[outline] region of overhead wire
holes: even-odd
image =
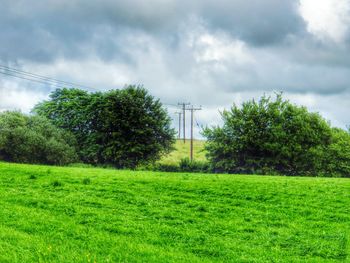
[[[92,90],[94,90],[94,88],[76,83],[57,79],[39,74],[34,73],[18,69],[0,64],[0,74],[1,74],[12,77],[37,83],[45,85],[52,87],[61,88],[71,88],[69,87],[82,88]],[[180,108],[178,104],[165,103],[162,103],[163,105],[172,107],[176,108]]]
[[[202,129],[204,127],[200,126],[200,125],[195,117],[194,117],[196,124],[199,129]]]
[[[1,74],[14,77],[21,79],[30,81],[38,83],[53,86],[51,85],[62,88],[67,87],[65,86],[61,86],[57,84],[50,83],[45,81],[40,81],[42,80],[28,78],[23,76],[19,76],[17,75],[4,72],[1,72],[0,70],[0,74]]]
[[[38,82],[44,84],[57,86],[62,87],[78,87],[88,89],[94,89],[91,87],[72,82],[60,80],[55,78],[53,78],[30,72],[17,69],[2,65],[0,65],[0,73],[6,75],[32,81]]]
[[[162,103],[163,105],[170,106],[174,107],[179,108],[179,105],[172,104],[168,103]]]

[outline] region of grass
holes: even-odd
[[[66,168],[0,163],[0,262],[273,262],[350,262],[350,180],[330,178],[303,178],[193,174],[177,174],[150,172],[140,172],[85,168]]]
[[[168,155],[164,156],[161,160],[160,163],[165,164],[169,164],[174,165],[179,164],[180,160],[184,158],[189,158],[190,156],[190,140],[186,140],[186,143],[183,142],[183,140],[177,140],[175,144],[175,150]],[[194,150],[194,160],[203,162],[206,161],[205,152],[204,147],[205,141],[201,140],[194,140],[193,146]]]

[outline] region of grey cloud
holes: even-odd
[[[297,8],[297,1],[283,0],[271,0],[267,1],[255,0],[248,1],[244,0],[231,1],[227,0],[220,0],[216,1],[206,1],[206,5],[202,5],[201,9],[205,17],[214,28],[222,28],[232,33],[234,36],[242,39],[249,43],[256,45],[268,45],[283,41],[289,35],[298,34],[304,31],[305,25],[298,13]]]
[[[251,1],[240,0],[232,1],[225,0],[213,1],[206,0],[188,1],[177,1],[173,0],[163,1],[157,0],[145,1],[141,0],[121,1],[104,0],[100,1],[84,1],[80,0],[70,1],[65,0],[57,1],[34,1],[29,4],[27,1],[9,1],[3,0],[2,7],[4,15],[0,17],[1,42],[0,55],[3,60],[12,60],[22,58],[40,62],[47,61],[60,57],[78,58],[84,56],[89,49],[93,49],[105,59],[107,53],[118,56],[124,49],[112,43],[111,39],[123,34],[128,29],[135,34],[140,30],[157,36],[159,40],[169,44],[176,44],[179,24],[186,23],[190,16],[197,16],[205,21],[212,30],[223,30],[229,32],[235,37],[256,45],[265,45],[282,41],[287,35],[296,34],[303,28],[301,18],[297,15],[294,1],[283,0]],[[97,38],[101,31],[106,33],[103,38]]]
[[[31,67],[46,70],[51,76],[103,89],[119,87],[127,83],[142,84],[156,96],[169,103],[185,100],[210,107],[210,123],[213,122],[214,109],[229,105],[239,97],[246,99],[260,95],[264,92],[283,91],[289,94],[313,94],[324,99],[331,95],[334,100],[349,96],[350,68],[350,48],[348,44],[324,43],[319,41],[307,32],[305,24],[298,12],[298,1],[290,0],[198,0],[191,1],[179,0],[131,0],[127,1],[105,0],[41,0],[28,2],[23,0],[1,0],[2,15],[0,19],[0,62],[19,67],[24,66],[29,72]],[[240,40],[252,61],[245,62],[236,54],[204,60],[198,59],[198,54],[206,54],[208,47],[194,43],[205,34],[216,37],[227,46]],[[19,92],[31,90],[32,86],[21,82]],[[333,115],[344,121],[343,111],[337,109]],[[200,115],[203,123],[205,119],[205,110]],[[27,92],[31,97],[33,93],[48,94],[44,92]],[[59,61],[64,61],[64,69],[58,65]],[[215,52],[224,52],[220,45]],[[10,98],[5,104],[10,106]]]

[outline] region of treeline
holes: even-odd
[[[269,174],[323,176],[350,177],[350,135],[348,131],[333,127],[317,113],[311,113],[304,107],[296,106],[285,100],[278,94],[275,100],[264,96],[258,101],[253,100],[243,103],[242,108],[234,104],[230,110],[222,112],[223,126],[206,128],[203,135],[207,138],[206,149],[208,153],[207,157],[212,170],[216,172],[256,174]]]
[[[26,116],[18,112],[5,112],[0,115],[0,158],[6,161],[63,165],[74,162],[82,162],[95,165],[106,165],[118,168],[135,168],[158,160],[162,155],[170,152],[175,141],[175,132],[171,127],[171,120],[160,102],[152,96],[142,87],[129,86],[124,89],[92,93],[78,89],[58,89],[51,94],[49,100],[41,102],[33,108],[34,116]]]
[[[297,106],[277,95],[275,99],[264,96],[258,101],[253,100],[245,102],[242,106],[233,105],[231,109],[222,112],[223,126],[205,127],[203,134],[206,138],[207,163],[203,163],[182,159],[177,166],[156,163],[160,158],[172,150],[175,139],[175,132],[171,127],[171,120],[159,100],[150,95],[143,87],[129,86],[124,89],[93,93],[78,89],[59,89],[51,93],[49,100],[42,102],[35,106],[30,116],[17,112],[5,112],[0,114],[0,160],[25,163],[64,165],[79,162],[94,165],[112,166],[118,168],[140,168],[167,171],[205,172],[226,173],[296,175],[350,177],[350,132],[333,127],[317,113],[311,113],[304,107]]]

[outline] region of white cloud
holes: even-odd
[[[322,117],[331,122],[332,126],[346,129],[346,128],[350,123],[350,119],[348,116],[348,106],[350,98],[350,94],[344,94],[343,96],[335,95],[328,95],[328,96],[316,94],[297,94],[287,93],[286,96],[291,102],[300,105],[305,106],[311,111],[320,113]]]
[[[318,38],[322,40],[332,40],[338,43],[343,41],[349,29],[350,15],[349,16],[350,6],[350,0],[300,0],[300,11],[301,15],[306,22],[308,31],[313,34]]]
[[[33,106],[42,100],[47,98],[47,92],[39,92],[36,88],[30,89],[27,85],[23,86],[18,82],[10,81],[0,81],[0,111],[9,110],[20,110],[24,112],[29,113]]]
[[[250,63],[254,61],[246,49],[245,43],[239,40],[233,40],[225,36],[218,36],[211,34],[207,33],[198,37],[195,44],[199,49],[196,55],[196,60],[199,62],[222,62],[233,61],[239,64],[243,64]]]
[[[38,72],[42,75],[56,78],[61,80],[70,81],[78,84],[87,86],[93,89],[90,91],[116,88],[120,88],[132,81],[132,73],[126,65],[119,63],[110,63],[102,60],[95,56],[85,57],[85,60],[73,60],[62,58],[59,59],[50,64],[42,64],[26,62],[23,62],[23,70],[30,72]]]

